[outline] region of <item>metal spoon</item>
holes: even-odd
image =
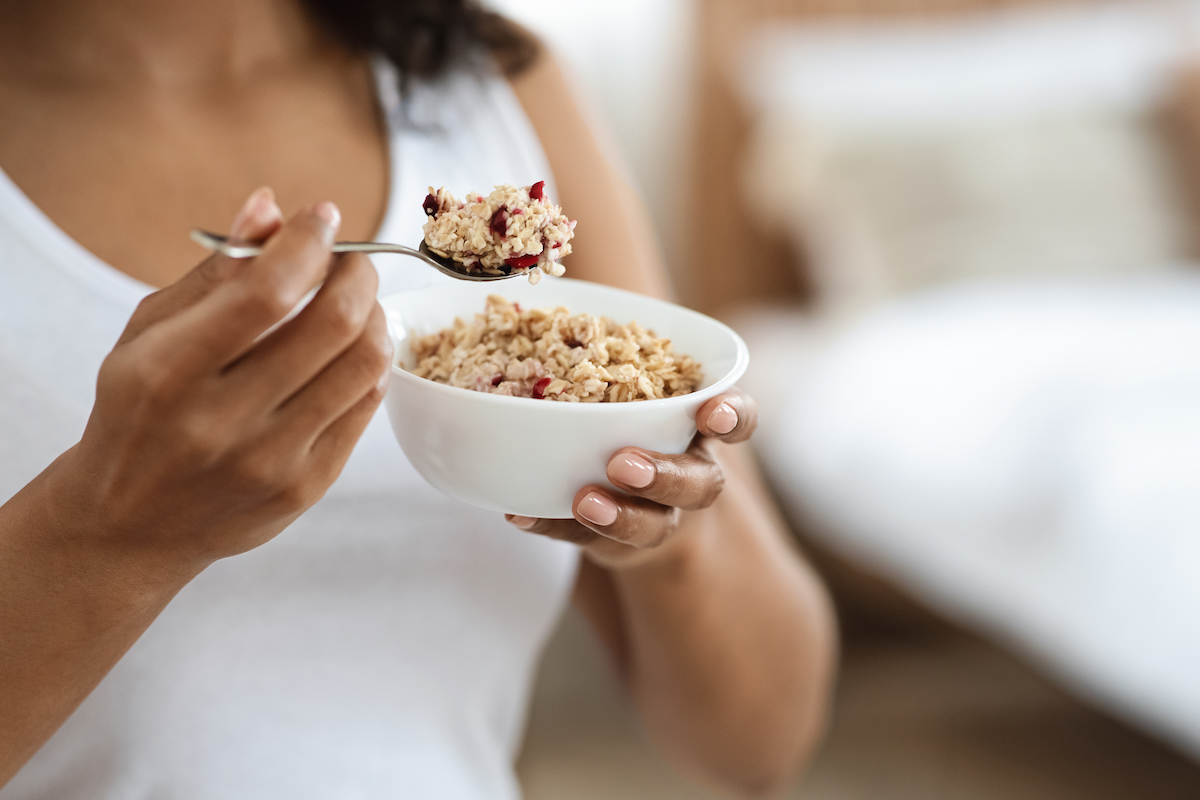
[[[431,251],[423,241],[417,249],[395,244],[368,242],[337,242],[331,248],[332,252],[390,253],[414,257],[437,269],[444,274],[460,280],[475,281],[494,281],[528,275],[529,269],[514,270],[509,274],[491,274],[467,271],[463,265],[449,258],[442,257]],[[233,258],[248,258],[261,254],[263,248],[256,244],[232,244],[228,237],[193,228],[190,235],[192,240],[205,247]]]

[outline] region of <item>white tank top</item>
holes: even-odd
[[[326,497],[276,539],[252,552],[218,562],[188,585],[62,728],[2,791],[1,800],[152,800],[445,798],[449,800],[517,797],[512,761],[520,740],[531,680],[542,645],[565,604],[578,560],[574,547],[518,531],[498,516],[446,498],[425,484],[404,458],[380,410]],[[109,267],[64,234],[0,172],[0,502],[8,499],[80,437],[92,404],[98,367],[148,287]],[[420,242],[426,187],[445,185],[459,195],[501,183],[527,184],[552,177],[538,139],[507,83],[499,77],[458,74],[416,85],[400,103],[389,66],[379,63],[376,77],[390,129],[391,195],[379,238],[400,243]],[[412,261],[380,258],[381,294],[450,279]]]

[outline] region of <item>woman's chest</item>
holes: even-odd
[[[14,95],[0,91],[0,165],[19,189],[63,231],[102,260],[144,283],[159,287],[175,281],[205,255],[186,236],[193,226],[225,231],[248,193],[262,184],[274,187],[285,215],[319,200],[332,200],[342,208],[345,238],[371,238],[382,219],[388,195],[388,152],[386,127],[380,118],[373,84],[366,69],[357,80],[293,79],[254,92],[215,97],[154,93]]]

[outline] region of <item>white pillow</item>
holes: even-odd
[[[787,230],[806,253],[827,309],[856,310],[892,294],[962,278],[1007,274],[1091,274],[1149,270],[1187,256],[1190,232],[1153,118],[1175,65],[1186,55],[1186,29],[1198,4],[1140,2],[970,15],[936,23],[883,21],[774,27],[753,40],[740,79],[757,117],[746,169],[747,190],[765,224]]]

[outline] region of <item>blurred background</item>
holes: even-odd
[[[803,548],[820,567],[837,599],[845,649],[834,719],[825,749],[791,797],[840,800],[1200,798],[1200,269],[1200,1],[1174,0],[498,0],[494,4],[538,33],[560,53],[650,209],[682,301],[730,322],[748,339],[754,359],[746,384],[763,406],[757,454]],[[520,767],[529,799],[710,798],[665,767],[646,744],[595,641],[572,615],[548,648]]]

